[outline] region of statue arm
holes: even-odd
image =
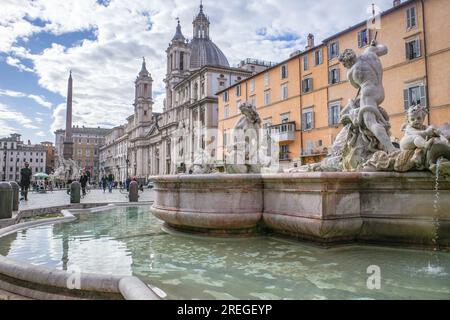
[[[378,56],[382,56],[387,54],[388,52],[388,50],[387,46],[380,44],[378,44],[374,39],[371,44],[366,50],[375,54]]]

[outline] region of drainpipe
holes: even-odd
[[[300,158],[301,162],[300,165],[303,165],[303,161],[305,159],[301,156],[303,156],[303,133],[302,122],[303,117],[302,108],[302,63],[303,57],[301,54],[299,57],[299,73],[300,93],[300,118]]]
[[[425,20],[425,7],[424,0],[421,0],[422,14],[423,35],[424,51],[425,72],[426,84],[425,89],[426,99],[428,106],[429,111],[427,119],[429,120],[427,122],[429,126],[431,123],[431,118],[430,120],[431,114],[431,106],[429,98],[429,93],[428,68],[427,47],[426,25]]]

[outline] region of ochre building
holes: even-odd
[[[219,141],[218,152],[224,154],[224,141],[229,144],[232,129],[241,115],[237,106],[244,102],[252,103],[256,108],[268,133],[280,136],[280,163],[286,167],[318,161],[325,156],[341,127],[339,123],[339,112],[358,91],[349,84],[346,75],[347,71],[338,60],[338,56],[347,48],[353,49],[359,56],[375,37],[376,30],[367,28],[367,20],[323,40],[319,45],[314,44],[314,36],[309,34],[307,47],[302,51],[297,51],[284,61],[237,83],[219,92]],[[448,19],[449,0],[412,0],[404,2],[395,1],[392,8],[381,13],[380,22],[381,29],[377,31],[377,41],[388,46],[389,53],[381,58],[384,69],[384,85],[386,97],[382,107],[386,109],[390,116],[392,141],[396,141],[402,137],[401,127],[405,122],[405,112],[411,105],[418,104],[426,105],[429,109],[428,123],[438,126],[450,121],[450,19]]]

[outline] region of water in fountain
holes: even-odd
[[[439,248],[439,229],[440,225],[439,218],[439,211],[440,207],[439,204],[440,196],[439,191],[440,169],[441,162],[443,158],[439,158],[436,164],[436,168],[435,191],[435,197],[433,203],[433,209],[434,213],[433,220],[433,227],[434,227],[432,240],[433,244],[433,250],[438,252]],[[442,267],[439,266],[439,259],[436,255],[432,254],[432,260],[436,260],[436,266],[433,266],[430,258],[428,265],[425,269],[426,272],[432,274],[437,274],[442,272]]]

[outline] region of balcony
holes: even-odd
[[[275,125],[270,127],[271,135],[272,137],[280,142],[294,141],[295,140],[295,136],[296,126],[295,122],[286,122],[288,123],[284,123],[277,125]]]

